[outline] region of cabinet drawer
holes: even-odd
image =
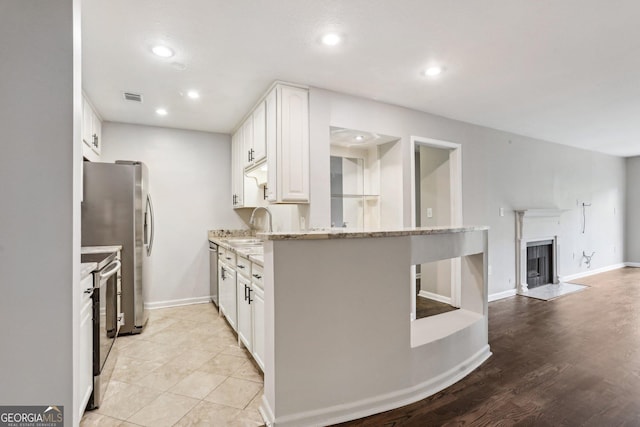
[[[257,285],[262,289],[264,289],[263,280],[263,267],[257,264],[253,263],[252,266],[251,272],[252,282]]]
[[[220,247],[219,250],[219,261],[224,263],[232,267],[235,267],[236,261],[236,254],[230,250]]]
[[[251,277],[251,263],[248,259],[238,255],[236,258],[236,269],[237,273],[249,278]]]

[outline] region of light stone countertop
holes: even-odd
[[[89,262],[85,263],[81,263],[81,280],[84,279],[90,274],[97,268],[97,263],[93,262]]]
[[[264,265],[264,259],[262,254],[255,254],[250,248],[234,246],[229,243],[231,239],[240,237],[245,238],[256,238],[247,229],[245,234],[243,230],[210,230],[208,233],[208,239],[212,242],[243,257],[247,258],[251,261],[262,266]],[[239,231],[241,232],[239,234],[235,234],[235,232]]]
[[[334,229],[316,230],[296,232],[284,232],[258,233],[256,237],[266,240],[324,240],[329,239],[362,238],[393,237],[419,235],[444,234],[459,233],[488,230],[489,226],[466,226],[454,227],[445,226],[441,227],[413,227],[384,230],[378,229],[363,230],[357,229]]]
[[[123,250],[121,245],[112,245],[110,246],[85,246],[81,247],[81,254],[111,253]]]

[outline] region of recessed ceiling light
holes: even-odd
[[[340,44],[342,40],[341,36],[335,33],[327,33],[321,38],[322,43],[328,46],[334,46]]]
[[[364,140],[364,136],[362,135],[357,135],[355,138],[356,141],[360,141]]]
[[[152,52],[156,55],[160,57],[167,58],[171,57],[174,55],[174,51],[168,47],[161,45],[157,45],[152,48]]]
[[[427,68],[424,72],[424,73],[426,76],[430,76],[432,77],[441,74],[442,70],[442,68],[438,66],[434,66]]]
[[[187,96],[192,99],[198,99],[200,96],[198,92],[194,90],[190,90],[187,92]]]
[[[157,110],[156,108],[156,114],[160,115],[161,116],[165,116],[169,113],[168,112],[166,109],[162,108],[158,108]]]

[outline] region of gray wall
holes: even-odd
[[[0,124],[0,292],[0,317],[2,324],[0,331],[0,405],[65,405],[65,425],[73,426],[73,333],[74,297],[79,302],[80,295],[72,292],[79,287],[80,188],[74,185],[74,176],[79,178],[80,156],[80,69],[79,44],[74,46],[74,8],[80,5],[72,0],[60,0],[53,2],[34,0],[0,2]]]
[[[315,88],[310,93],[312,135],[311,189],[312,199],[310,217],[312,227],[328,226],[330,213],[328,202],[329,146],[328,141],[329,125],[401,137],[404,153],[402,186],[397,190],[404,192],[403,222],[409,226],[411,213],[410,184],[410,162],[414,161],[409,137],[418,136],[462,144],[463,204],[463,220],[465,224],[483,224],[491,227],[489,256],[492,269],[489,286],[490,295],[515,288],[515,209],[538,208],[555,208],[567,210],[561,217],[563,234],[560,250],[559,274],[563,276],[586,272],[587,268],[579,259],[583,251],[596,253],[592,263],[592,270],[622,263],[624,245],[625,159],[573,148],[470,124],[375,101]],[[582,216],[575,200],[593,203],[587,212],[587,232],[582,234]],[[499,217],[499,207],[505,208],[505,217]]]
[[[155,303],[209,296],[209,270],[207,230],[222,228],[238,229],[247,227],[231,207],[231,173],[230,168],[231,148],[229,135],[107,122],[103,126],[103,144],[101,161],[108,162],[123,159],[143,161],[149,167],[149,187],[154,202],[155,224],[154,252],[151,258],[152,284],[146,303]]]
[[[627,220],[626,225],[626,247],[625,258],[627,262],[640,263],[640,221],[637,220],[640,218],[640,156],[626,159],[627,174],[626,179],[627,188],[626,186],[627,205],[626,216]]]

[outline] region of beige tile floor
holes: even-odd
[[[118,337],[114,350],[115,364],[101,406],[93,411],[87,411],[81,421],[81,426],[257,426],[263,425],[258,409],[263,389],[263,377],[246,351],[238,346],[236,337],[227,323],[220,317],[212,304],[199,304],[151,311],[148,325],[141,335]]]

